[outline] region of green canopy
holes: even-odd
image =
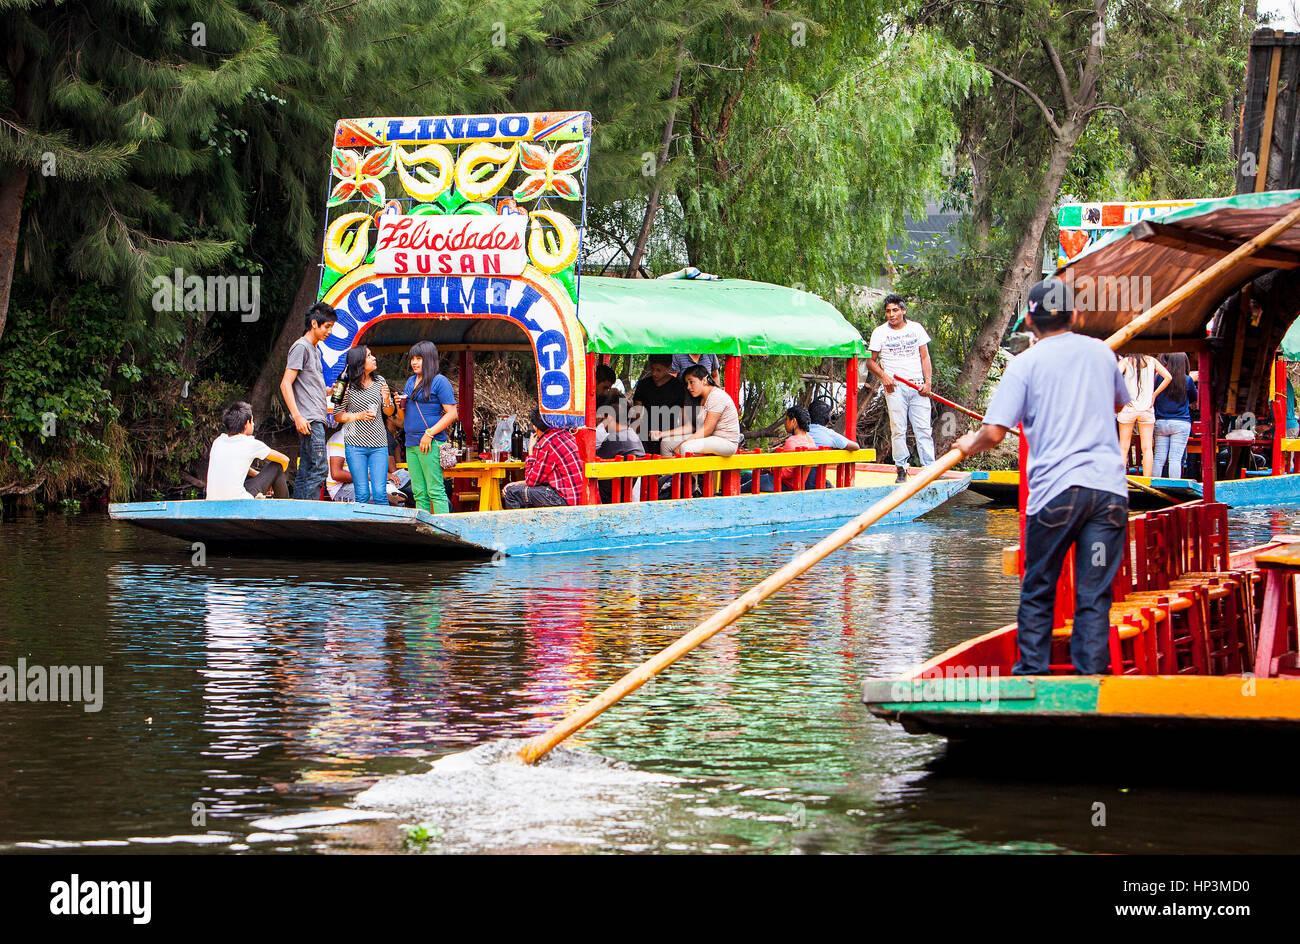
[[[866,346],[860,334],[833,305],[813,294],[773,284],[736,279],[704,280],[653,280],[584,276],[581,280],[577,317],[587,335],[587,351],[597,353],[701,353],[754,355],[866,356]]]
[[[1288,361],[1300,361],[1300,321],[1293,323],[1284,336],[1280,348],[1281,356]]]

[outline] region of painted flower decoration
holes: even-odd
[[[363,159],[355,150],[335,148],[332,153],[332,172],[340,181],[331,192],[327,205],[333,206],[351,199],[357,193],[366,200],[381,207],[385,202],[385,190],[381,179],[393,170],[395,163],[394,144],[372,152]]]
[[[529,174],[512,195],[516,201],[526,201],[539,198],[549,190],[564,199],[575,200],[580,199],[581,191],[578,182],[571,174],[585,166],[588,154],[585,141],[566,143],[552,152],[542,145],[519,142],[519,167]]]

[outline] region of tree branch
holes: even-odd
[[[1073,111],[1075,104],[1073,92],[1059,56],[1051,42],[1044,36],[1041,41],[1056,74],[1062,91],[1064,101],[1068,110]]]
[[[1010,76],[993,66],[986,64],[981,64],[986,70],[1024,92],[1034,102],[1041,112],[1055,136],[1061,137],[1063,132],[1055,120],[1054,114],[1038,95],[1022,82]]]

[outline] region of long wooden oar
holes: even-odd
[[[708,618],[704,622],[567,716],[547,731],[525,742],[517,754],[524,763],[532,764],[570,735],[579,730],[608,708],[724,628],[853,538],[956,465],[965,454],[954,448],[877,503]],[[1300,220],[1300,205],[1292,212],[1185,284],[1107,339],[1106,344],[1114,349],[1165,315],[1169,309],[1221,273],[1270,243],[1279,235]]]
[[[841,547],[945,473],[965,456],[960,450],[954,448],[852,520],[797,556],[789,563],[713,614],[698,626],[567,716],[549,730],[528,740],[517,754],[524,763],[532,764],[566,738],[586,725],[598,715],[739,618],[754,609],[757,605]]]
[[[985,419],[982,415],[931,392],[928,397],[941,403],[982,423]],[[894,379],[920,392],[921,388],[914,383],[896,374]],[[1019,436],[1019,430],[1012,429],[1008,431]]]

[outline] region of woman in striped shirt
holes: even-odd
[[[378,415],[380,410],[390,417],[396,410],[387,383],[373,378],[378,363],[365,345],[351,348],[347,353],[345,370],[347,389],[343,399],[343,410],[334,417],[344,428],[343,442],[347,467],[353,481],[356,502],[388,505],[386,486],[389,457],[385,425]]]

